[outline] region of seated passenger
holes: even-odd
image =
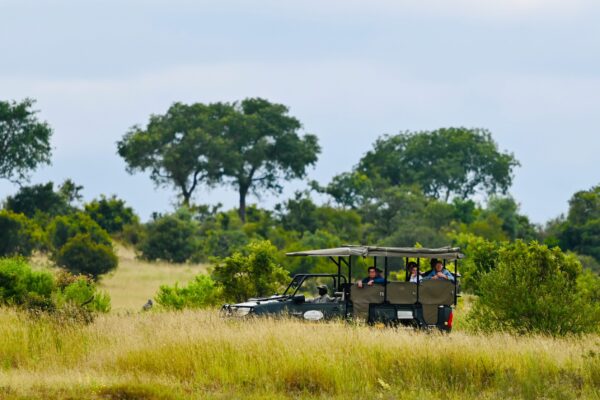
[[[454,277],[452,273],[445,268],[442,261],[437,260],[434,269],[426,275],[423,279],[445,280],[454,281]]]
[[[381,271],[376,268],[376,267],[373,266],[368,268],[368,277],[365,278],[360,281],[357,282],[357,287],[362,288],[365,284],[369,286],[373,286],[375,284],[384,284],[385,282],[385,278],[381,276]]]
[[[332,298],[328,296],[328,289],[327,285],[321,285],[317,287],[319,295],[320,296],[316,297],[309,302],[313,303],[326,303],[331,302],[334,300]]]
[[[409,278],[409,282],[415,283],[419,283],[421,281],[422,277],[418,274],[418,270],[417,265],[415,262],[409,262],[408,264]]]

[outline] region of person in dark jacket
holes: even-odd
[[[369,286],[373,286],[375,284],[384,284],[385,282],[385,278],[381,275],[381,271],[376,268],[376,267],[373,266],[368,268],[368,277],[365,278],[360,281],[357,282],[357,287],[361,288],[365,285]]]

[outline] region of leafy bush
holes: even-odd
[[[60,248],[56,254],[56,261],[58,265],[67,268],[71,273],[88,274],[97,277],[112,270],[117,267],[118,260],[111,246],[101,243],[95,242],[89,234],[78,234],[68,240],[65,245]]]
[[[139,223],[139,218],[135,214],[132,208],[126,206],[124,201],[113,195],[112,197],[108,198],[103,195],[98,199],[96,199],[84,205],[85,213],[91,217],[98,225],[111,234],[123,231],[125,225],[135,224]]]
[[[472,234],[464,233],[450,235],[455,245],[459,246],[466,257],[459,265],[459,272],[461,275],[461,286],[464,291],[470,293],[479,294],[479,284],[482,275],[492,270],[497,264],[499,255],[498,253],[502,243],[489,241],[481,237]]]
[[[0,260],[0,304],[15,306],[24,306],[34,308],[48,309],[52,307],[52,295],[56,288],[54,279],[51,273],[44,271],[33,271],[24,259],[18,258],[6,258]]]
[[[215,305],[221,300],[221,291],[210,277],[206,275],[197,275],[195,279],[186,286],[180,287],[177,283],[173,286],[163,285],[160,288],[156,298],[157,303],[169,309],[180,310],[186,308],[201,308]]]
[[[0,304],[22,308],[31,311],[39,311],[66,314],[71,316],[75,315],[77,320],[91,321],[94,312],[108,312],[110,308],[110,297],[102,292],[98,292],[93,281],[87,277],[73,275],[65,271],[60,272],[55,275],[48,271],[34,271],[28,263],[23,258],[6,258],[0,260]]]
[[[479,286],[479,295],[470,315],[471,320],[477,329],[488,330],[500,329],[522,333],[541,333],[557,335],[595,331],[600,325],[600,308],[597,301],[600,290],[600,280],[591,273],[582,274],[582,267],[575,255],[563,253],[559,248],[549,248],[536,242],[526,244],[520,240],[514,243],[502,246],[499,250],[496,266],[488,272],[482,274]]]
[[[212,277],[222,289],[225,300],[230,301],[243,301],[250,297],[270,295],[279,290],[288,282],[289,276],[288,272],[277,263],[278,251],[269,241],[252,241],[240,251],[236,252],[230,256],[218,262],[214,269]]]
[[[96,243],[111,246],[111,240],[109,234],[103,229],[93,220],[86,214],[79,212],[71,215],[59,216],[53,219],[48,228],[48,234],[49,240],[55,252],[60,250],[69,240],[79,234],[87,234],[95,244]]]
[[[22,214],[17,214],[13,212],[4,210],[0,210],[0,256],[16,256],[14,255],[30,256],[35,249],[41,247],[43,240],[43,236],[40,230],[35,223]]]
[[[28,218],[33,218],[37,213],[41,213],[53,216],[65,214],[70,211],[70,207],[65,197],[59,193],[55,192],[53,181],[48,183],[29,186],[23,186],[14,196],[10,196],[6,199],[5,204],[6,209],[10,210],[16,213],[20,213],[25,214]]]
[[[146,231],[145,236],[138,246],[143,258],[149,260],[163,260],[178,263],[183,263],[190,259],[198,250],[198,241],[196,237],[198,232],[198,222],[192,219],[191,213],[185,209],[180,209],[175,214],[157,217],[146,225]]]

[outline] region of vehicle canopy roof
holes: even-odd
[[[450,260],[454,260],[464,258],[464,254],[460,253],[460,248],[456,247],[426,248],[388,247],[353,245],[347,245],[340,247],[287,253],[287,256],[302,256],[325,257],[344,257],[351,256],[374,257],[396,257],[431,258],[436,258]]]

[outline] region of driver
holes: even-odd
[[[324,284],[317,287],[319,295],[319,296],[314,298],[311,303],[327,303],[333,301],[331,300],[333,299],[328,296],[328,289],[327,285],[324,285]]]

